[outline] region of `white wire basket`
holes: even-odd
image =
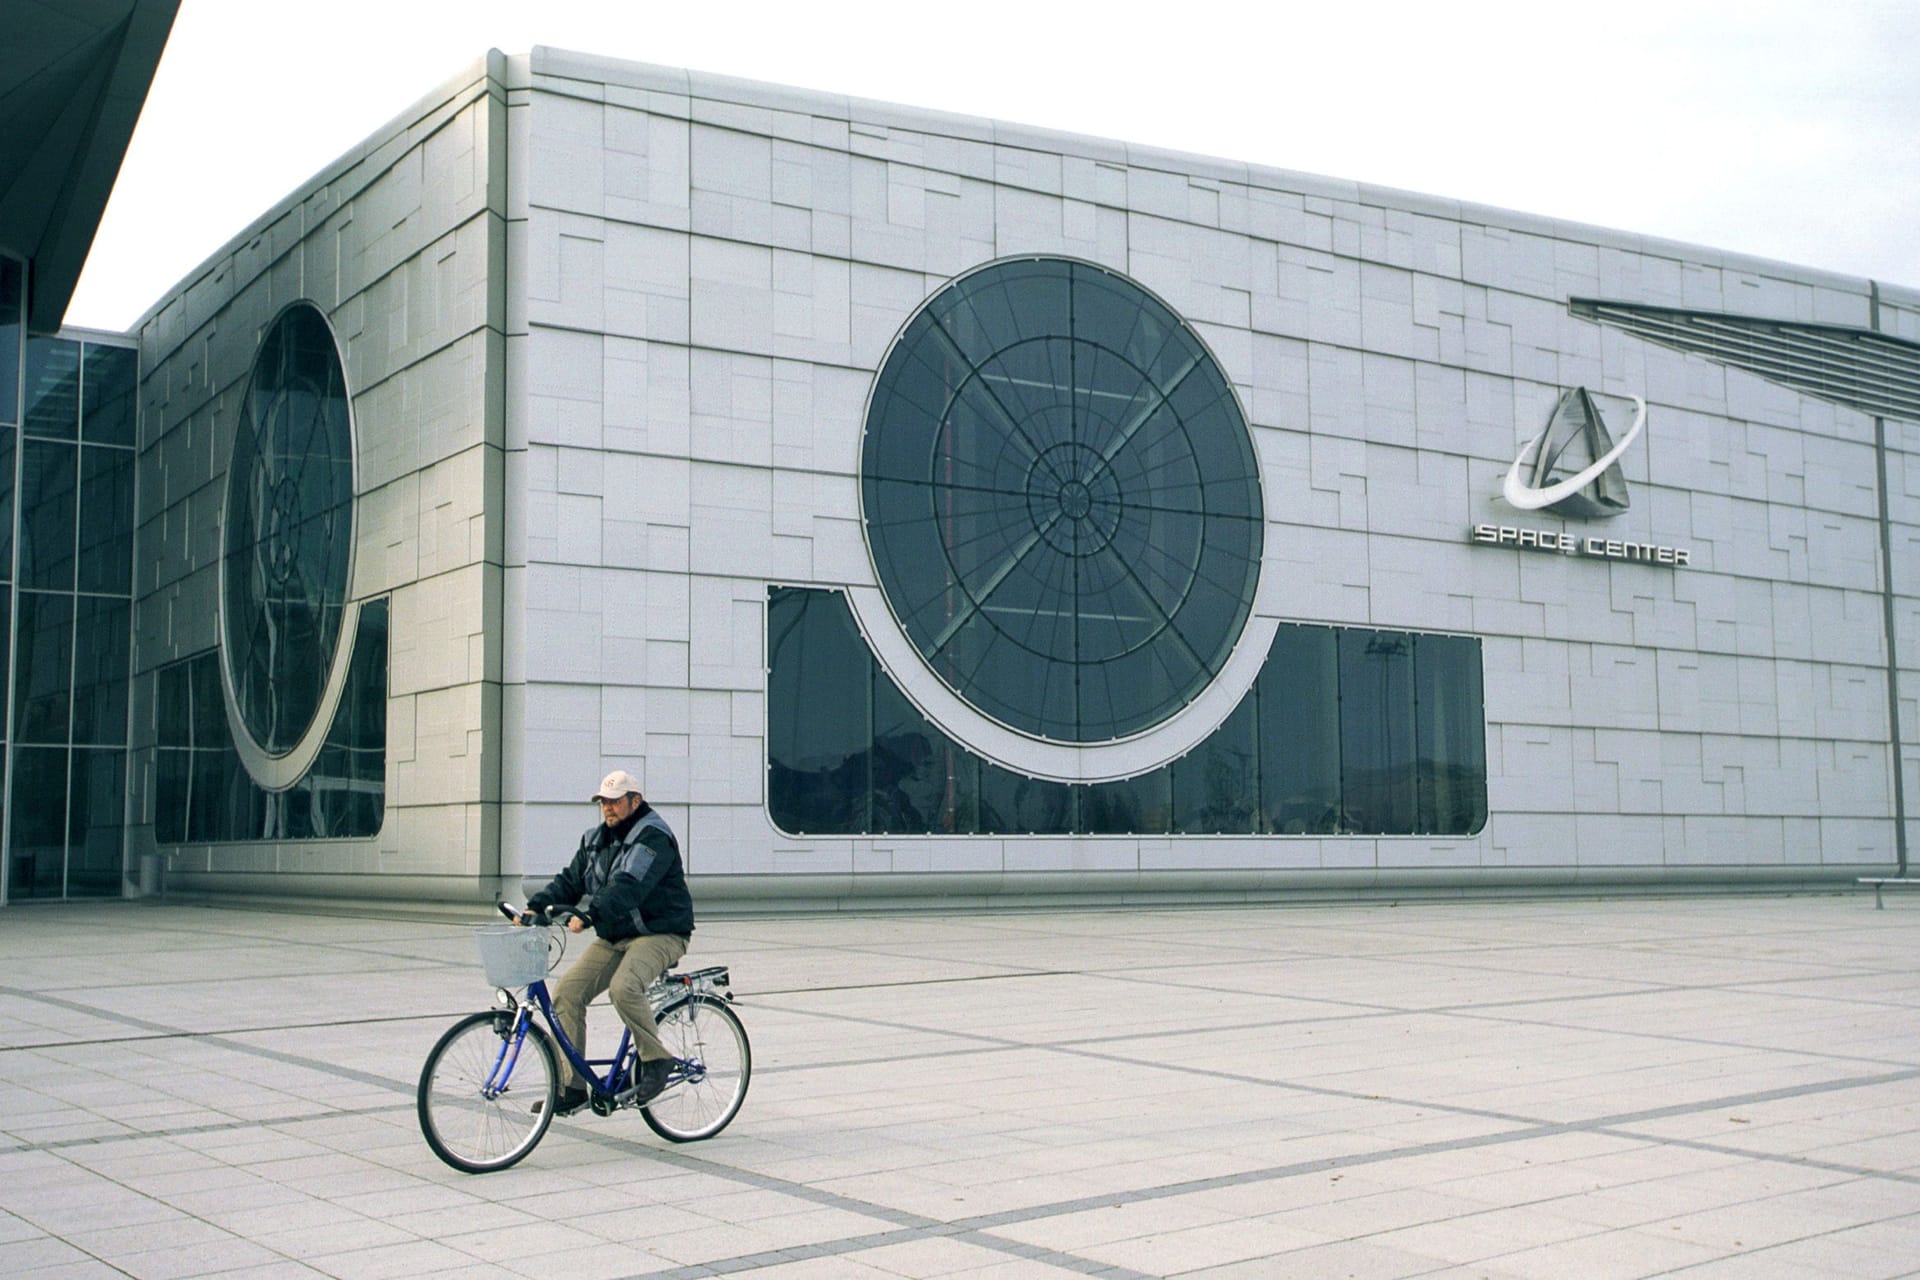
[[[497,988],[519,988],[544,979],[548,972],[548,947],[545,929],[507,925],[489,925],[474,930],[487,983]]]

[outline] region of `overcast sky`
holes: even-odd
[[[665,4],[628,0],[333,0],[317,6],[242,0],[185,0],[67,319],[70,324],[123,330],[214,250],[332,160],[491,47],[512,53],[547,45],[1145,143],[1657,235],[1920,287],[1920,7],[1908,0],[1617,0],[1581,5],[1430,0],[1363,4],[993,0]]]

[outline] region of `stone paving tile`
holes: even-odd
[[[466,924],[141,903],[9,910],[0,953],[0,1274],[512,1277],[681,1275],[1030,1277],[1059,1275],[1478,1276],[1879,1275],[1920,1254],[1920,991],[1911,978],[1920,914],[1849,897],[1487,902],[703,920],[692,962],[728,962],[757,1056],[753,1088],[735,1128],[707,1144],[663,1144],[633,1117],[567,1119],[515,1170],[473,1179],[441,1166],[418,1137],[412,1090],[422,1056],[453,1017],[486,1001]]]

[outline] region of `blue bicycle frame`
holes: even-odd
[[[613,1056],[607,1059],[586,1059],[573,1045],[558,1021],[544,980],[529,985],[526,989],[545,1021],[550,1037],[581,1079],[590,1082],[594,1093],[618,1094],[625,1085],[628,1072],[623,1066],[628,1061],[632,1038],[631,1030],[623,1026],[621,1038]],[[532,1011],[523,1003],[514,1010],[515,1024],[512,1037],[503,1037],[500,1053],[481,1091],[491,1100],[504,1092],[515,1068],[532,1020]],[[605,1079],[595,1068],[607,1069]],[[684,1066],[676,1061],[676,1070],[683,1070]]]

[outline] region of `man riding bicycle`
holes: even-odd
[[[591,800],[598,806],[602,822],[585,832],[569,865],[541,891],[531,896],[518,922],[530,924],[535,913],[568,906],[580,912],[567,920],[569,932],[580,933],[590,924],[598,936],[553,988],[554,1015],[574,1045],[585,1046],[585,1006],[606,991],[618,1015],[633,1034],[639,1058],[637,1103],[652,1099],[665,1085],[674,1059],[660,1042],[646,991],[656,978],[685,954],[695,921],[677,841],[669,826],[645,800],[634,777],[619,769],[606,777]],[[553,1114],[565,1117],[587,1104],[590,1093],[563,1058],[561,1089]]]

